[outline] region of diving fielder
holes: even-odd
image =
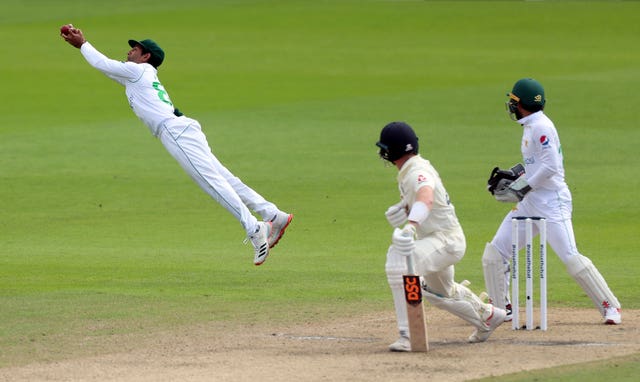
[[[494,330],[503,323],[506,315],[505,311],[484,302],[467,287],[468,282],[456,283],[454,279],[454,265],[463,258],[466,248],[466,240],[452,205],[438,173],[428,160],[422,158],[418,153],[418,138],[412,128],[404,122],[391,122],[383,128],[377,145],[381,157],[396,166],[399,172],[397,176],[401,200],[386,211],[386,218],[394,229],[391,245],[388,249],[385,268],[394,303],[400,337],[388,347],[392,351],[411,351],[411,346],[402,275],[407,274],[407,257],[411,257],[416,273],[423,278],[423,295],[430,303],[463,319],[475,327],[475,331],[468,338],[469,342],[485,342]]]
[[[158,79],[157,70],[164,60],[164,51],[152,40],[129,40],[130,49],[125,62],[109,59],[93,47],[84,37],[82,31],[70,26],[62,29],[61,36],[71,45],[78,48],[89,64],[125,87],[126,96],[134,113],[150,130],[155,137],[159,138],[167,150],[199,186],[209,195],[226,209],[240,222],[255,250],[254,265],[260,265],[266,260],[270,249],[278,242],[294,216],[281,211],[274,204],[267,201],[224,167],[212,153],[205,136],[198,121],[185,116],[174,107],[166,90]],[[259,214],[263,220],[259,222],[249,209]]]
[[[564,178],[563,155],[558,134],[552,121],[544,114],[545,94],[542,85],[534,79],[525,78],[516,82],[511,92],[506,95],[510,98],[507,104],[512,119],[524,127],[521,148],[524,165],[519,164],[508,170],[494,169],[488,182],[488,189],[498,201],[516,203],[516,207],[506,215],[492,241],[486,245],[482,259],[487,291],[494,305],[506,308],[508,313],[507,320],[511,320],[511,307],[509,295],[512,217],[523,216],[534,216],[547,218],[547,240],[549,244],[565,265],[568,272],[582,288],[593,302],[603,317],[606,324],[621,324],[621,305],[594,264],[589,259],[578,252],[572,225],[572,196]],[[525,245],[524,227],[522,224],[519,237],[518,250]],[[533,224],[534,235],[539,234],[537,226]]]

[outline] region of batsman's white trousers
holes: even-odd
[[[423,279],[429,291],[442,297],[456,299],[455,293],[458,285],[454,280],[454,265],[460,261],[464,255],[466,247],[466,241],[462,229],[458,228],[447,232],[437,232],[414,241],[416,245],[413,255],[415,270]],[[388,250],[385,268],[394,303],[396,313],[398,328],[401,334],[406,336],[408,332],[408,320],[403,285],[402,275],[407,273],[406,257],[398,253],[392,244]]]
[[[205,136],[198,121],[183,116],[165,121],[159,129],[158,136],[167,150],[196,183],[209,195],[232,214],[241,224],[248,234],[255,232],[257,225],[257,218],[250,212],[255,210],[264,220],[278,213],[277,207],[272,203],[265,200],[262,196],[246,185],[221,164],[212,152]]]
[[[414,254],[416,271],[423,277],[430,292],[446,297],[452,297],[454,290],[454,265],[462,259],[465,253],[466,247],[466,242],[464,234],[461,228],[445,232],[436,232],[426,237],[416,240]]]

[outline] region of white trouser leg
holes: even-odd
[[[485,268],[485,284],[492,300],[492,304],[497,307],[504,309],[505,302],[510,300],[510,291],[509,291],[511,272],[511,267],[512,221],[512,217],[523,216],[541,216],[538,214],[532,213],[519,203],[519,209],[508,213],[505,217],[490,244],[492,248],[491,250],[496,250],[503,259],[503,266],[496,265],[497,270],[493,271],[497,273],[503,270],[503,290],[506,301],[496,301],[500,298],[491,295],[496,291],[491,291],[489,284],[491,282],[498,283],[497,279],[490,281],[487,277],[498,277],[495,275],[489,276]],[[522,249],[525,245],[526,238],[525,233],[525,224],[519,224],[518,233],[518,250]],[[483,269],[485,262],[485,256],[491,257],[494,264],[499,261],[494,254],[488,254],[486,248],[483,257]],[[532,231],[534,238],[539,232],[538,226],[535,223],[532,227]],[[549,227],[549,219],[546,226]]]
[[[406,258],[395,251],[392,246],[390,246],[387,253],[387,257],[385,267],[389,286],[391,290],[396,314],[398,329],[401,335],[409,337],[407,307],[404,292],[403,280],[402,276],[407,273],[407,269]]]
[[[238,195],[244,204],[251,210],[256,212],[265,220],[269,220],[275,216],[279,211],[275,204],[268,201],[254,190],[245,184],[236,176],[231,173],[225,166],[220,163],[218,159],[214,156],[213,158],[216,169],[227,181]]]
[[[449,312],[455,315],[471,324],[475,327],[482,330],[488,330],[487,320],[492,314],[492,306],[485,303],[469,289],[463,285],[455,283],[453,286],[453,291],[452,295],[448,297],[435,294],[431,291],[424,291],[425,298],[433,305]]]
[[[509,268],[508,263],[493,244],[487,242],[482,259],[485,282],[485,286],[493,305],[502,309],[505,309],[508,293]]]
[[[256,230],[257,220],[240,198],[224,175],[219,172],[220,165],[209,147],[205,136],[202,132],[199,124],[194,120],[188,119],[189,125],[181,124],[162,127],[159,137],[168,152],[172,155],[195,182],[209,195],[232,214],[241,224],[247,233],[252,233]]]

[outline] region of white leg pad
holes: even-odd
[[[467,288],[460,284],[454,284],[454,292],[452,297],[444,297],[433,293],[423,288],[423,295],[431,304],[439,308],[447,311],[468,322],[477,328],[483,330],[488,330],[487,319],[492,315],[492,308],[490,304],[486,304],[477,296]]]
[[[500,254],[495,246],[490,243],[487,243],[482,257],[482,261],[485,281],[486,290],[493,305],[504,310],[507,299],[507,294],[509,275],[509,271],[508,264]]]
[[[387,258],[385,268],[387,278],[392,294],[396,314],[398,329],[400,334],[407,337],[409,336],[407,307],[404,294],[403,275],[407,273],[407,269],[406,258],[395,251],[392,246],[390,246],[387,253]]]
[[[604,317],[606,308],[611,307],[619,309],[621,307],[619,302],[608,286],[605,280],[593,264],[589,258],[579,254],[569,257],[565,264],[570,275],[572,276],[594,303]]]

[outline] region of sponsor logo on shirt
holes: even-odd
[[[542,135],[540,138],[540,142],[542,146],[547,147],[548,147],[550,142],[549,138],[546,135]]]

